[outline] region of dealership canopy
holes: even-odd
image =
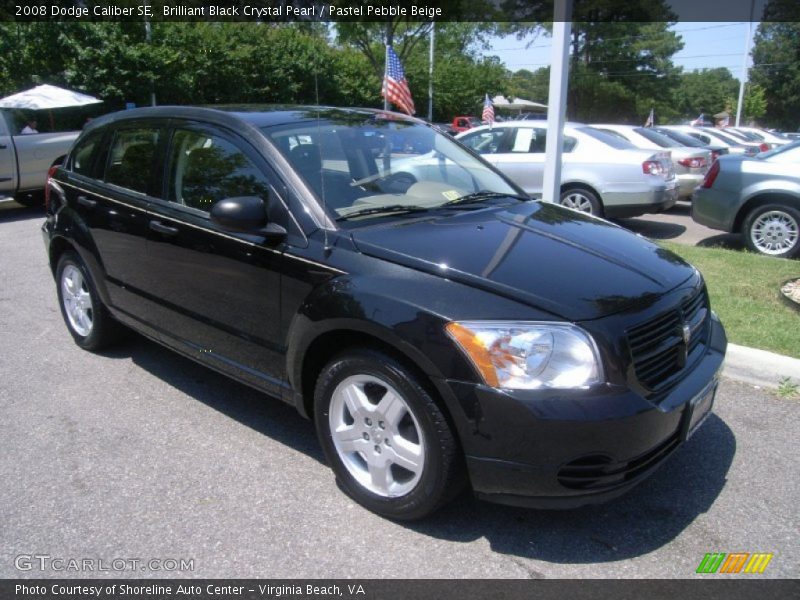
[[[0,107],[36,110],[43,110],[101,103],[103,101],[88,95],[51,85],[45,84],[0,99]]]

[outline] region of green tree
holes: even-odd
[[[709,117],[714,114],[722,111],[731,106],[735,108],[739,85],[738,80],[734,78],[727,68],[713,68],[681,73],[679,77],[679,84],[675,87],[674,100],[679,120],[695,119],[701,113]],[[734,98],[732,104],[730,98]]]
[[[793,131],[800,129],[800,117],[797,112],[800,105],[800,22],[787,22],[763,22],[758,26],[752,52],[753,66],[750,72],[750,80],[762,89],[764,98],[769,109],[763,120],[765,125]],[[769,11],[765,17],[770,17]],[[782,16],[776,13],[775,17]]]

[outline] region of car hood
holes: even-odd
[[[694,275],[696,270],[674,254],[624,229],[603,220],[547,203],[526,202],[507,208],[487,209],[449,214],[440,212],[423,219],[397,220],[385,225],[370,226],[350,231],[359,252],[490,291],[525,303],[564,319],[573,321],[590,320],[618,312],[636,304],[649,303]]]

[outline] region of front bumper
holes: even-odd
[[[655,404],[633,391],[619,386],[604,386],[591,390],[547,391],[502,391],[480,385],[449,382],[463,406],[470,406],[477,417],[473,422],[472,443],[467,445],[467,465],[473,489],[479,498],[500,503],[543,508],[569,508],[606,501],[622,494],[648,476],[693,433],[710,410],[724,358],[727,341],[721,324],[713,318],[709,340],[704,356],[665,397]]]

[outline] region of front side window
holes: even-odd
[[[268,197],[268,184],[261,172],[240,149],[226,139],[212,133],[185,129],[177,129],[174,134],[168,156],[169,174],[168,201],[206,212],[218,201],[227,198],[242,196],[259,196],[266,201]]]
[[[147,193],[149,183],[153,177],[154,160],[159,140],[160,130],[156,128],[133,128],[118,130],[115,134],[110,150],[104,178],[107,183],[113,184],[136,192]]]
[[[505,133],[506,129],[502,128],[497,128],[482,131],[468,135],[460,139],[460,141],[475,151],[481,154],[496,154],[500,149],[501,145],[501,141]]]

